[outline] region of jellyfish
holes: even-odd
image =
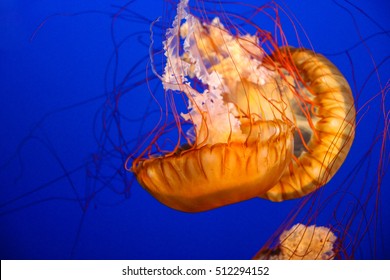
[[[289,260],[329,260],[334,259],[335,255],[334,248],[338,248],[334,245],[338,239],[333,232],[328,228],[321,226],[316,226],[314,225],[308,226],[298,223],[290,229],[286,230],[280,235],[279,240],[280,246],[271,251],[261,251],[253,258],[256,259]]]
[[[167,30],[164,48],[166,63],[163,74],[159,76],[167,94],[182,94],[187,100],[187,113],[182,112],[176,118],[176,125],[181,126],[182,120],[193,125],[185,134],[185,144],[177,144],[173,151],[154,156],[144,153],[132,162],[131,168],[141,185],[162,203],[175,209],[190,212],[199,212],[257,197],[278,201],[302,197],[326,184],[342,165],[353,142],[355,126],[355,113],[354,102],[349,84],[336,66],[323,56],[308,49],[278,46],[274,38],[260,28],[255,35],[239,32],[232,34],[217,16],[209,22],[202,22],[190,13],[187,0],[178,3],[177,12],[172,27]],[[272,53],[267,53],[265,48],[272,48]]]

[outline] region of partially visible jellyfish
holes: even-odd
[[[190,212],[203,211],[257,197],[278,201],[301,197],[316,190],[328,182],[344,162],[354,138],[355,120],[354,102],[348,82],[334,65],[324,57],[309,50],[283,46],[268,32],[258,28],[255,35],[248,34],[233,24],[230,28],[235,34],[228,30],[217,16],[210,22],[202,22],[190,13],[187,0],[178,3],[177,14],[172,27],[167,30],[164,45],[166,63],[161,80],[167,96],[174,94],[182,95],[189,111],[179,113],[174,102],[169,103],[169,110],[174,113],[179,139],[172,151],[164,151],[161,156],[151,153],[165,132],[157,130],[150,146],[132,162],[132,169],[140,183],[161,202],[175,209]],[[184,123],[192,126],[186,131],[182,128]],[[277,30],[278,34],[284,35],[282,30]]]
[[[253,259],[286,260],[329,260],[334,259],[335,255],[334,249],[337,238],[333,232],[329,228],[323,227],[318,227],[314,225],[307,226],[298,223],[288,230],[286,230],[279,236],[279,246],[271,251],[260,251]]]

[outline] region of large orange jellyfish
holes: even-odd
[[[280,47],[271,34],[258,28],[253,36],[236,29],[234,35],[217,16],[210,22],[202,21],[191,14],[187,0],[183,0],[178,4],[176,17],[171,28],[167,30],[164,45],[166,61],[164,71],[160,78],[167,95],[180,93],[186,100],[188,112],[177,112],[174,102],[170,103],[180,135],[184,137],[184,143],[179,141],[172,150],[156,156],[149,154],[150,148],[145,150],[132,164],[132,169],[141,185],[160,201],[169,207],[188,212],[203,211],[257,197],[278,201],[301,197],[316,190],[327,183],[337,171],[346,157],[353,141],[355,126],[355,113],[354,102],[349,84],[337,68],[326,57],[307,49],[288,47]],[[183,122],[193,125],[187,132],[182,129]],[[151,146],[157,141],[161,132],[157,131]]]

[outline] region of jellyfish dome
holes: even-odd
[[[279,246],[275,249],[271,251],[261,251],[253,258],[256,259],[289,260],[329,260],[334,259],[336,254],[335,252],[334,245],[337,240],[336,235],[327,227],[311,225],[310,227],[303,224],[298,223],[288,230],[286,230],[279,236]]]

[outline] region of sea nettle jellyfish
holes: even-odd
[[[188,6],[188,0],[181,0],[177,7],[177,14],[170,28],[166,30],[164,45],[165,66],[161,75],[154,70],[155,74],[160,78],[164,88],[168,105],[174,116],[174,124],[177,128],[179,137],[171,151],[159,151],[158,140],[166,132],[157,129],[149,147],[132,162],[130,170],[134,172],[139,183],[162,203],[174,209],[189,212],[199,212],[257,197],[278,201],[302,197],[325,185],[343,164],[353,142],[355,127],[355,115],[354,100],[348,83],[336,66],[323,56],[308,49],[289,47],[281,29],[277,31],[281,40],[257,26],[252,35],[224,18],[215,17],[210,21],[195,17]],[[188,111],[178,111],[172,95],[181,95]],[[183,126],[191,126],[186,132]]]

